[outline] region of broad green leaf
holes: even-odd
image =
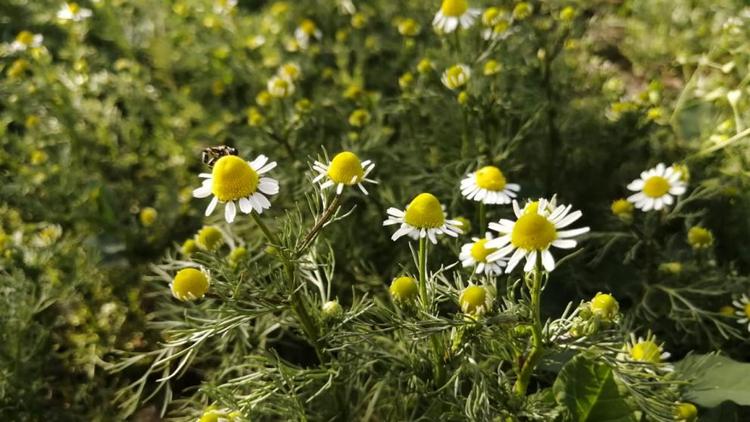
[[[553,389],[557,402],[566,407],[572,415],[571,420],[579,422],[631,422],[636,420],[632,410],[619,390],[614,380],[611,370],[608,366],[595,363],[582,356],[576,356],[564,366],[554,384]]]
[[[750,406],[750,363],[741,363],[720,355],[691,355],[676,364],[675,371],[680,378],[692,380],[685,392],[685,399],[704,407],[712,407],[720,405],[723,401],[731,401],[744,406]]]

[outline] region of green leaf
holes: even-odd
[[[685,399],[704,407],[712,407],[720,405],[723,401],[730,401],[745,406],[750,406],[750,363],[741,363],[720,355],[710,354],[712,355],[689,355],[675,365],[675,372],[678,377],[692,381],[686,389],[685,394]]]
[[[627,422],[636,421],[634,413],[617,387],[610,368],[606,365],[598,364],[579,355],[570,360],[563,368],[559,374],[553,386],[556,401],[567,408],[570,412],[572,421],[585,422]]]

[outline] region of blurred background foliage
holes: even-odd
[[[149,351],[159,337],[145,328],[156,299],[146,292],[164,288],[145,276],[153,273],[149,265],[193,235],[202,225],[202,205],[191,199],[203,147],[224,144],[237,147],[243,157],[263,153],[280,162],[281,195],[274,200],[273,216],[295,208],[310,185],[305,174],[310,157],[350,148],[375,161],[379,185],[370,197],[346,200],[358,210],[327,234],[337,259],[335,295],[345,300],[353,287],[380,292],[411,258],[407,248],[394,246],[380,224],[387,206],[403,204],[420,191],[434,192],[449,206],[450,213],[477,222],[474,207],[461,199],[457,187],[459,178],[480,163],[495,163],[522,185],[524,198],[556,194],[584,211],[585,223],[595,230],[583,254],[554,273],[545,298],[550,315],[599,291],[612,291],[619,299],[633,329],[652,328],[678,358],[691,350],[707,352],[721,348],[736,360],[747,360],[747,330],[718,311],[748,289],[750,212],[747,134],[750,10],[743,0],[618,0],[530,2],[532,14],[516,21],[491,48],[481,47],[478,34],[465,38],[457,49],[450,37],[436,37],[429,24],[440,2],[254,1],[184,0],[102,0],[79,3],[93,14],[79,21],[59,19],[62,2],[7,0],[0,4],[0,214],[0,332],[0,414],[19,420],[109,420],[119,413],[113,395],[117,388],[140,376],[138,371],[109,374],[105,369],[115,350]],[[646,168],[660,161],[687,165],[694,197],[689,206],[657,226],[651,221],[634,222],[654,229],[652,240],[639,239],[608,210],[612,201],[627,194],[624,186]],[[269,100],[266,82],[287,63],[296,63],[301,74],[294,93],[282,101]],[[442,70],[458,62],[470,63],[475,72],[463,100],[439,83]],[[709,251],[694,252],[686,240],[687,230],[697,224],[711,229],[716,241]],[[309,18],[322,35],[305,46],[294,33]],[[11,47],[23,31],[44,35],[41,44],[20,50]],[[454,262],[455,247],[435,252],[434,262]],[[475,2],[514,10],[518,1]],[[498,73],[483,71],[489,58],[498,62]],[[248,239],[253,229],[240,225],[235,234]],[[717,330],[724,323],[737,331],[724,337]]]

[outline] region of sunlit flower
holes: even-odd
[[[481,9],[470,8],[468,0],[443,0],[441,7],[433,19],[433,27],[440,33],[453,33],[459,26],[464,29],[470,28],[475,22],[477,18],[481,13]]]
[[[611,294],[607,294],[599,292],[592,299],[590,303],[590,308],[593,314],[605,320],[611,320],[617,316],[619,312],[619,304],[615,298]]]
[[[630,183],[627,188],[632,191],[638,192],[628,197],[628,201],[634,203],[635,207],[644,211],[659,210],[674,203],[674,197],[684,194],[686,190],[686,184],[681,178],[681,173],[671,166],[667,168],[663,163],[659,163],[655,168],[642,172],[639,178]]]
[[[237,4],[237,0],[214,0],[214,5],[213,7],[214,13],[220,14],[227,13],[231,13]]]
[[[139,215],[139,219],[141,223],[144,227],[148,227],[154,224],[157,218],[158,214],[157,210],[152,207],[145,207],[140,211]]]
[[[293,82],[289,79],[279,76],[273,76],[268,80],[267,85],[267,91],[272,97],[281,98],[285,98],[291,96],[295,91],[295,86]]]
[[[499,168],[492,166],[485,166],[475,172],[469,174],[460,182],[461,191],[462,195],[468,199],[487,204],[509,204],[516,195],[520,188],[519,184],[508,183],[504,175]]]
[[[180,252],[184,255],[186,256],[190,256],[190,255],[198,250],[198,246],[195,240],[193,239],[186,239],[180,248]]]
[[[209,216],[220,202],[225,203],[225,218],[228,223],[234,222],[237,211],[237,204],[243,213],[248,214],[254,210],[260,214],[271,205],[266,195],[274,195],[278,193],[279,189],[278,181],[269,177],[263,177],[264,174],[276,167],[276,162],[269,162],[267,156],[261,155],[251,162],[246,161],[234,155],[228,155],[220,158],[215,164],[211,173],[202,173],[198,176],[205,179],[201,186],[193,191],[193,196],[197,198],[205,198],[213,194],[213,198],[207,208],[205,215]]]
[[[174,297],[182,301],[193,300],[202,298],[208,290],[209,286],[209,280],[207,275],[204,271],[194,268],[186,268],[178,271],[170,285],[171,291]]]
[[[369,194],[363,185],[364,182],[373,183],[378,183],[367,177],[374,168],[375,164],[370,160],[360,161],[357,155],[347,150],[336,155],[328,164],[324,164],[317,161],[314,162],[313,169],[319,173],[313,180],[314,183],[321,182],[321,188],[324,189],[335,186],[337,195],[341,194],[345,186],[351,186],[356,185],[365,195]]]
[[[732,302],[737,309],[735,315],[739,317],[737,322],[741,324],[747,325],[748,331],[750,331],[750,299],[747,295],[743,295],[740,299]]]
[[[371,119],[371,115],[368,110],[362,109],[355,109],[350,115],[348,119],[349,124],[354,127],[359,128],[363,127],[369,123]]]
[[[300,78],[301,74],[301,70],[300,66],[296,63],[291,62],[285,64],[281,66],[277,72],[278,76],[293,82]]]
[[[84,20],[92,16],[92,11],[86,8],[82,8],[76,3],[70,2],[72,3],[65,3],[57,13],[57,18],[64,21],[74,21],[76,22]]]
[[[454,90],[466,85],[471,76],[471,69],[467,66],[463,64],[457,64],[445,70],[441,77],[441,81],[448,89]]]
[[[198,232],[195,237],[196,245],[202,249],[210,251],[219,247],[224,241],[224,236],[222,232],[217,227],[213,226],[203,226]]]
[[[491,308],[491,298],[486,289],[482,286],[474,285],[470,285],[462,291],[459,297],[459,304],[463,313],[473,315],[481,315]]]
[[[673,413],[674,419],[677,422],[693,422],[697,420],[698,416],[698,410],[694,404],[686,402],[681,403],[676,403]]]
[[[23,30],[19,33],[9,47],[10,52],[24,51],[29,48],[37,48],[41,46],[43,41],[43,35],[39,34],[34,34],[28,31]]]
[[[618,356],[619,360],[627,360],[642,363],[648,363],[656,366],[660,369],[670,371],[672,366],[664,362],[671,356],[668,352],[664,351],[663,344],[659,344],[653,334],[649,333],[646,338],[640,337],[636,339],[635,334],[631,333],[629,341],[625,345],[625,353]]]
[[[387,210],[388,217],[383,224],[384,226],[400,224],[399,229],[393,234],[392,239],[394,241],[403,236],[408,235],[415,239],[428,237],[432,243],[437,243],[437,235],[445,234],[456,238],[461,231],[459,222],[454,220],[447,220],[443,209],[437,198],[433,195],[429,193],[421,193],[414,198],[404,210],[402,210],[392,207]]]
[[[491,59],[486,62],[485,63],[483,67],[483,73],[485,76],[489,76],[494,75],[498,73],[502,70],[502,65],[497,61],[493,59]]]
[[[240,412],[235,411],[231,411],[227,409],[219,409],[215,406],[209,406],[204,412],[198,422],[234,422],[238,421],[241,415]]]
[[[521,2],[516,5],[513,10],[512,15],[515,20],[523,20],[527,18],[531,15],[533,11],[533,7],[529,3],[525,2]]]
[[[502,219],[498,222],[490,223],[489,229],[500,233],[499,237],[488,242],[487,247],[499,248],[487,258],[491,261],[504,257],[514,251],[508,262],[506,272],[510,273],[522,259],[527,258],[523,271],[530,272],[539,260],[547,272],[555,269],[555,261],[550,251],[551,247],[570,249],[576,247],[577,243],[573,238],[589,231],[588,227],[565,230],[561,230],[579,219],[582,215],[581,211],[570,212],[573,206],[557,205],[554,197],[549,201],[542,199],[529,203],[521,210],[516,200],[512,203],[517,221]]]
[[[492,239],[492,235],[488,233],[485,238],[471,238],[472,241],[463,245],[460,252],[459,258],[464,268],[474,267],[475,273],[479,274],[483,273],[489,275],[497,275],[502,274],[503,268],[506,264],[505,260],[501,259],[493,261],[488,261],[487,257],[498,249],[487,247],[487,243]]]
[[[429,59],[425,58],[422,58],[417,65],[417,71],[421,74],[425,74],[431,72],[434,68],[432,63]]]
[[[322,32],[318,28],[314,21],[308,19],[304,19],[296,29],[294,34],[297,42],[302,49],[306,49],[309,45],[310,41],[314,39],[319,41],[322,37]]]
[[[342,307],[337,300],[332,300],[324,303],[321,310],[324,318],[327,319],[337,319],[341,317],[344,312]]]
[[[632,221],[633,215],[633,211],[634,207],[632,203],[625,199],[620,199],[613,201],[610,208],[613,215],[614,215],[624,222],[628,223],[628,222]]]
[[[397,25],[398,32],[403,36],[408,37],[414,37],[419,34],[421,28],[419,24],[414,19],[410,18],[406,18],[398,20]]]
[[[687,240],[690,246],[694,249],[704,249],[708,248],[713,245],[714,239],[713,235],[711,231],[703,227],[699,226],[694,226],[689,229],[687,235]]]

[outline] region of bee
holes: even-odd
[[[224,145],[210,147],[204,148],[201,155],[203,163],[211,167],[222,157],[229,155],[238,155],[238,151],[236,148]]]

